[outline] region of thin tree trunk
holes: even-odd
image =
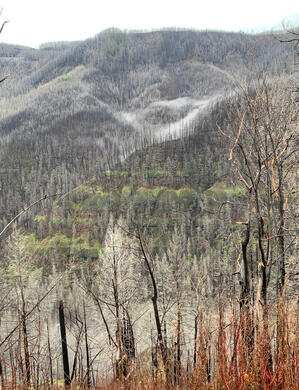
[[[122,350],[121,329],[120,313],[118,296],[117,283],[113,280],[114,299],[115,303],[116,324],[117,327],[116,332],[116,342],[118,350],[118,354],[116,364],[116,376],[119,380],[123,377],[122,362],[122,357],[123,353]]]
[[[150,331],[151,337],[151,349],[152,367],[152,379],[153,383],[156,383],[157,365],[158,367],[157,358],[157,344],[155,340],[154,342],[153,332],[152,327]]]
[[[77,339],[75,352],[74,356],[72,372],[71,376],[71,380],[72,382],[75,377],[77,364],[78,358],[78,356],[80,344],[81,335],[83,327],[83,323],[79,332],[79,335]]]
[[[85,302],[83,299],[83,303],[84,321],[84,328],[85,338],[86,356],[86,360],[87,370],[86,374],[87,382],[87,387],[89,390],[91,386],[90,369],[90,365],[89,352],[88,337],[87,328],[86,315],[86,311]]]
[[[63,360],[64,378],[64,382],[66,387],[67,387],[71,384],[70,375],[69,363],[68,354],[68,350],[66,334],[65,320],[64,313],[63,305],[63,301],[61,299],[59,306],[59,314],[60,328],[61,336],[62,354]]]
[[[197,345],[198,323],[198,315],[195,316],[194,329],[194,344],[193,361],[193,369],[195,369],[197,360]]]
[[[25,376],[24,378],[24,373],[22,357],[22,330],[20,326],[19,331],[18,345],[17,358],[16,365],[19,369],[19,379],[20,383],[24,382]]]
[[[4,376],[2,361],[3,359],[1,356],[0,361],[0,368],[1,384],[1,389],[4,389],[4,383],[5,385]]]
[[[284,216],[285,218],[284,203],[283,181],[282,174],[282,168],[278,162],[278,167],[279,185],[278,189],[279,205],[279,219],[278,242],[278,257],[279,255],[278,262],[278,277],[277,290],[278,300],[282,296],[283,288],[284,288],[286,271],[285,270],[285,242],[284,237],[285,233],[284,228],[285,230],[285,225]]]
[[[15,389],[17,380],[16,376],[17,374],[17,368],[14,364],[14,361],[12,349],[11,344],[9,347],[10,362],[11,372],[11,385],[12,389]],[[16,363],[17,365],[17,360]]]
[[[26,322],[26,316],[27,318],[26,311],[25,301],[24,298],[23,291],[21,288],[22,306],[23,304],[22,313],[22,326],[23,332],[24,352],[25,359],[26,379],[26,388],[30,388],[31,379],[30,364],[30,356],[29,351],[28,338]]]
[[[47,342],[48,346],[49,362],[50,378],[51,387],[53,384],[53,369],[52,356],[51,351],[50,338],[48,322],[47,320]]]
[[[250,278],[249,265],[247,253],[247,249],[249,242],[250,238],[251,224],[251,189],[248,194],[248,219],[246,225],[246,231],[244,240],[242,242],[242,257],[243,261],[244,279],[241,292],[240,306],[242,310],[243,305],[246,308],[248,308],[250,289]]]
[[[167,388],[171,389],[171,384],[169,368],[168,360],[167,355],[167,349],[164,342],[163,338],[161,322],[160,320],[158,306],[158,292],[155,278],[144,245],[139,228],[137,230],[137,236],[140,246],[142,254],[152,282],[154,293],[152,297],[152,300],[154,312],[157,331],[158,344],[160,349],[164,368],[166,376]]]
[[[41,323],[40,312],[40,308],[38,308],[38,331],[37,350],[37,354],[36,373],[36,390],[40,389],[39,388],[40,376],[40,355],[41,337]]]
[[[176,352],[175,372],[175,384],[179,385],[180,378],[181,372],[181,313],[180,309],[178,309],[177,316],[177,333]]]

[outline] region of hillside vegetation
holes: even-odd
[[[1,195],[0,200],[1,210],[0,225],[4,226],[22,207],[45,195],[67,192],[101,172],[111,168],[145,143],[150,144],[153,138],[162,139],[179,136],[184,131],[192,131],[207,113],[207,106],[225,98],[232,90],[235,80],[253,79],[257,77],[256,64],[260,71],[267,70],[270,74],[288,72],[292,54],[291,48],[287,45],[282,45],[273,37],[268,35],[248,36],[244,34],[216,32],[169,31],[146,33],[126,33],[116,30],[108,30],[91,39],[81,42],[42,45],[39,50],[2,44],[0,48],[0,59],[1,73],[11,75],[1,86],[0,97],[1,128],[0,141],[0,152],[1,168],[0,183]]]
[[[4,82],[0,97],[1,117],[0,148],[0,225],[5,226],[18,212],[21,216],[1,234],[0,289],[1,293],[0,354],[0,374],[2,386],[13,388],[159,389],[298,389],[298,275],[296,210],[298,189],[297,156],[298,114],[291,71],[292,48],[269,35],[250,36],[234,33],[183,31],[167,31],[126,33],[112,28],[84,42],[47,43],[38,50],[1,44],[1,66],[12,77]]]

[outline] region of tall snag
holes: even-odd
[[[70,376],[69,362],[68,355],[68,348],[66,334],[65,318],[64,315],[63,301],[61,300],[59,304],[59,316],[60,328],[61,336],[62,354],[63,360],[64,378],[64,382],[66,387],[70,385],[71,381]]]
[[[167,386],[169,388],[171,388],[171,382],[169,366],[168,358],[167,353],[167,348],[165,344],[165,341],[163,337],[161,321],[160,319],[158,305],[158,292],[156,280],[147,254],[139,227],[137,227],[137,238],[146,267],[149,273],[153,288],[153,292],[152,301],[155,318],[157,333],[158,344],[161,354],[163,365],[165,371]]]

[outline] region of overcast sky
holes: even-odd
[[[252,30],[257,27],[269,28],[280,23],[291,14],[299,12],[299,0],[193,0],[83,0],[0,0],[0,4],[3,8],[1,19],[11,21],[6,26],[0,37],[0,41],[25,45],[35,47],[44,42],[64,40],[81,40],[92,36],[109,27],[117,27],[121,29],[155,29],[163,27],[183,27],[201,29],[213,29],[235,31]]]

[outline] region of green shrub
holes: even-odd
[[[47,216],[45,215],[37,215],[36,217],[35,215],[34,222],[39,223],[43,223],[47,221]]]
[[[123,198],[127,198],[131,195],[132,191],[131,187],[129,186],[124,186],[122,189],[122,190],[121,194]]]

